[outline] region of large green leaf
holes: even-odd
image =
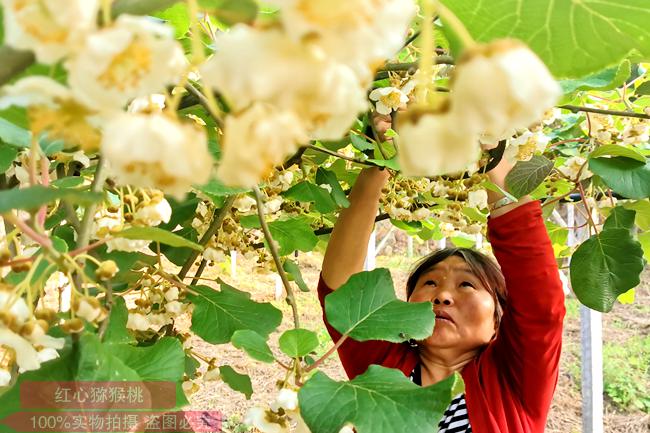
[[[640,244],[632,238],[628,230],[623,228],[606,229],[598,234],[594,235],[578,247],[571,258],[570,269],[570,275],[572,288],[580,302],[592,309],[604,312],[610,312],[617,297],[640,283],[640,274],[644,267],[643,252]]]
[[[650,232],[645,232],[647,233],[643,233],[639,234],[638,239],[641,245],[644,255],[645,260],[650,261]]]
[[[274,221],[268,224],[272,237],[280,246],[279,255],[287,255],[296,250],[307,252],[311,251],[315,247],[318,242],[318,238],[314,233],[308,221],[305,217],[298,217],[285,220]]]
[[[124,299],[119,296],[115,296],[113,302],[108,320],[109,322],[104,335],[104,341],[108,343],[122,344],[120,343],[129,344],[136,342],[134,338],[125,327],[128,320],[128,311]]]
[[[635,222],[639,229],[646,232],[650,230],[650,202],[648,199],[632,202],[628,202],[623,205],[626,209],[630,209],[636,211],[636,217]]]
[[[589,160],[589,167],[592,172],[600,176],[609,187],[618,193],[628,198],[639,199],[650,197],[650,162],[642,162],[624,157],[618,157],[606,158],[594,158]]]
[[[398,432],[421,433],[431,433],[441,418],[451,398],[451,392],[454,381],[454,375],[436,384],[426,387],[421,387],[413,383],[399,371],[372,364],[365,373],[356,377],[352,381],[340,382],[334,381],[321,372],[314,374],[299,391],[300,412],[305,422],[313,433],[337,433],[345,424],[352,423],[358,433],[391,433]]]
[[[317,211],[324,214],[334,211],[337,207],[329,192],[325,189],[308,181],[302,181],[295,185],[294,185],[284,193],[285,196],[301,202],[313,202]]]
[[[554,165],[552,161],[540,155],[535,155],[528,161],[518,161],[512,169],[507,175],[505,180],[509,191],[513,195],[518,198],[530,193],[538,187],[551,172]]]
[[[413,303],[405,302],[397,299],[389,271],[384,268],[379,268],[372,271],[354,274],[347,282],[334,292],[328,295],[325,300],[325,309],[327,318],[331,325],[342,334],[347,334],[355,340],[362,341],[377,339],[395,342],[401,342],[411,338],[423,339],[428,337],[432,334],[435,320],[431,302]]]
[[[155,241],[167,245],[174,247],[184,247],[202,251],[203,249],[200,245],[168,231],[155,227],[132,227],[115,234],[116,237],[120,237],[128,239],[143,240]]]
[[[231,343],[237,348],[242,349],[252,358],[262,362],[271,363],[275,360],[274,356],[269,347],[265,338],[256,332],[248,329],[238,330],[234,332],[231,339]]]
[[[219,367],[219,372],[222,379],[229,387],[236,391],[243,393],[249,400],[253,392],[251,381],[248,375],[238,373],[231,367],[227,365]]]
[[[183,2],[179,2],[171,7],[153,15],[168,22],[174,29],[176,38],[181,38],[188,32],[190,25],[190,17],[187,4]]]
[[[124,361],[115,355],[113,348],[118,345],[103,344],[95,334],[83,334],[79,340],[79,358],[76,375],[76,379],[82,381],[139,381],[140,377],[134,369],[127,365]]]
[[[316,174],[316,181],[319,185],[326,184],[332,188],[331,195],[336,203],[340,207],[348,207],[350,203],[337,178],[335,172],[327,170],[321,167],[319,167]]]
[[[611,212],[607,218],[603,226],[603,230],[613,229],[620,228],[625,229],[631,232],[634,228],[636,211],[627,209],[621,206],[616,206]]]
[[[31,133],[27,130],[20,127],[0,117],[0,142],[20,149],[28,147],[31,145]]]
[[[239,330],[250,329],[263,336],[267,336],[279,326],[282,318],[282,312],[269,303],[258,303],[251,300],[249,294],[238,290],[222,282],[220,292],[206,286],[195,286],[191,289],[197,294],[187,294],[194,305],[191,329],[204,340],[213,344],[222,344],[230,341],[235,331]]]
[[[443,0],[444,4],[455,13],[476,40],[483,42],[505,37],[520,39],[529,45],[542,59],[558,78],[568,77],[575,78],[594,73],[619,62],[635,49],[646,58],[650,57],[650,31],[647,25],[650,20],[650,9],[646,0],[627,0],[623,2],[612,0],[504,0],[496,2],[469,0]],[[449,26],[445,26],[449,36]]]
[[[609,145],[604,145],[599,147],[589,154],[589,158],[595,158],[605,156],[618,156],[630,158],[638,161],[642,163],[646,163],[646,158],[640,153],[635,149],[631,147],[627,147],[620,145],[611,144]]]
[[[215,178],[216,179],[211,179],[208,183],[199,186],[195,186],[196,189],[211,197],[225,197],[230,195],[242,193],[250,191],[250,189],[233,187],[229,187],[223,184],[222,182]]]
[[[171,337],[163,337],[152,346],[142,347],[137,347],[127,344],[115,344],[109,345],[110,349],[110,353],[119,358],[139,375],[142,380],[147,381],[168,381],[177,382],[181,380],[185,369],[185,354],[179,340]]]
[[[0,213],[4,213],[13,209],[34,210],[40,207],[56,200],[65,199],[71,202],[86,204],[96,202],[102,199],[102,195],[93,193],[68,189],[58,189],[45,187],[40,185],[20,189],[16,188],[4,191],[0,191]]]
[[[292,358],[304,356],[308,354],[316,348],[317,348],[319,343],[317,335],[312,331],[304,329],[291,329],[284,332],[279,339],[279,347],[285,354]]]
[[[563,80],[559,82],[565,94],[577,91],[595,90],[602,91],[615,89],[625,83],[631,73],[631,66],[629,61],[625,60],[618,66],[607,68],[599,72],[582,78]]]

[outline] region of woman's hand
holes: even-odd
[[[496,185],[505,191],[507,191],[505,178],[513,167],[506,158],[502,158],[498,165],[493,169],[487,173],[489,180]],[[529,195],[527,195],[520,198],[517,202],[511,203],[493,210],[490,212],[490,216],[494,218],[504,214],[520,206],[533,200]],[[503,193],[487,190],[489,204],[493,204],[504,197]]]

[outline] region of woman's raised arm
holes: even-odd
[[[322,266],[322,277],[324,281],[332,290],[336,289],[346,282],[350,276],[362,270],[367,251],[367,246],[374,224],[375,217],[377,213],[381,191],[389,176],[388,171],[374,167],[365,169],[361,172],[355,183],[349,196],[350,206],[342,211],[335,225],[328,244]]]

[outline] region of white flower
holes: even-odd
[[[258,407],[252,407],[247,412],[243,420],[244,424],[255,427],[263,433],[288,433],[289,429],[286,425],[281,425],[272,421],[267,418],[267,412],[265,409]]]
[[[16,354],[16,362],[20,369],[20,371],[28,371],[40,368],[40,363],[38,359],[38,354],[30,342],[26,339],[4,327],[0,328],[0,345],[4,345],[14,350]]]
[[[246,187],[251,187],[267,176],[272,169],[283,161],[286,156],[296,151],[300,145],[308,141],[303,125],[295,114],[289,111],[280,111],[268,105],[257,103],[244,112],[226,117],[223,144],[223,153],[217,175],[225,184]]]
[[[140,313],[135,313],[129,312],[126,327],[133,330],[140,331],[145,331],[149,329],[150,325],[148,320],[146,316]]]
[[[498,138],[502,138],[510,128],[524,128],[540,120],[548,108],[553,106],[561,94],[561,89],[544,64],[527,46],[516,40],[500,40],[490,44],[479,46],[467,52],[454,71],[451,109],[466,124],[466,128]]]
[[[11,381],[12,377],[11,373],[7,370],[3,368],[0,368],[0,387],[4,387],[9,385]]]
[[[63,141],[65,150],[78,147],[86,151],[96,151],[99,146],[101,135],[99,129],[101,119],[96,112],[82,105],[76,101],[70,89],[51,79],[41,76],[32,76],[21,79],[12,85],[4,87],[0,95],[0,110],[12,106],[27,107],[30,121],[30,130],[37,136],[45,132],[50,139],[59,139]],[[85,163],[87,159],[85,154],[80,160]],[[78,154],[74,160],[79,160]]]
[[[292,411],[297,409],[298,405],[298,395],[296,391],[286,388],[282,388],[279,392],[274,402],[270,404],[270,408],[276,413],[281,408],[287,411]]]
[[[278,212],[281,208],[281,206],[284,201],[282,197],[280,196],[276,196],[266,202],[265,203],[265,209],[266,213],[273,213]]]
[[[401,89],[394,87],[382,87],[374,90],[370,93],[369,98],[374,101],[376,101],[376,109],[378,113],[386,115],[390,114],[392,111],[396,111],[407,103],[409,99],[407,95]]]
[[[44,363],[54,359],[58,358],[59,356],[58,352],[55,349],[51,348],[45,348],[37,352],[37,356],[40,363]]]
[[[30,321],[21,332],[26,339],[34,345],[39,346],[45,349],[53,349],[59,350],[64,347],[65,341],[63,338],[56,338],[46,334],[46,330],[41,325],[38,321]]]
[[[147,188],[156,188],[181,200],[194,184],[203,184],[209,180],[212,164],[212,158],[208,150],[207,137],[204,131],[191,123],[182,123],[163,114],[130,114],[122,113],[114,117],[106,124],[101,147],[102,154],[108,162],[111,170],[121,183]]]
[[[119,16],[113,25],[91,35],[87,38],[85,47],[79,54],[67,62],[68,82],[75,96],[86,105],[102,110],[122,109],[130,99],[159,92],[167,85],[178,79],[185,69],[186,62],[182,48],[174,39],[172,28],[146,17],[137,17],[123,14]]]
[[[242,195],[235,200],[232,207],[238,211],[242,213],[246,213],[251,211],[253,207],[257,203],[255,199],[247,195]]]
[[[446,197],[450,188],[442,182],[440,181],[436,181],[433,186],[432,190],[432,194],[437,197]]]
[[[414,112],[398,121],[399,129],[400,147],[399,160],[403,174],[409,176],[432,176],[458,172],[465,169],[468,165],[477,161],[480,154],[478,139],[477,135],[469,133],[447,113],[420,113]]]
[[[218,369],[216,368],[211,368],[213,369],[208,369],[204,375],[203,378],[204,381],[216,381],[221,379],[220,373]]]
[[[30,308],[22,297],[15,296],[12,292],[4,290],[0,290],[0,311],[8,311],[15,319],[18,325],[24,324],[31,316]]]
[[[221,250],[213,248],[206,248],[206,249],[203,253],[203,257],[207,260],[216,262],[218,263],[223,262],[226,260],[226,256]]]
[[[202,68],[202,75],[206,83],[222,93],[230,103],[234,112],[242,111],[257,101],[275,105],[280,111],[289,110],[300,120],[313,139],[339,139],[346,133],[360,112],[366,110],[367,102],[365,90],[352,69],[342,64],[336,63],[304,44],[294,42],[278,29],[259,30],[243,25],[238,25],[216,39],[217,52]],[[251,73],[251,71],[264,71],[264,73]]]
[[[39,62],[49,64],[55,63],[79,49],[86,34],[96,28],[97,16],[99,5],[99,0],[2,0],[4,12],[5,43],[17,49],[34,51],[35,55]]]
[[[488,207],[488,195],[486,191],[482,189],[474,191],[470,191],[468,194],[468,206],[473,207],[479,209],[483,209]]]
[[[279,7],[285,30],[296,41],[306,40],[324,50],[327,56],[352,66],[360,77],[367,79],[375,66],[396,54],[404,44],[410,23],[416,12],[415,2],[407,0],[272,0],[269,2]]]
[[[526,130],[524,133],[517,137],[510,140],[509,144],[505,151],[504,156],[507,160],[514,164],[517,161],[529,161],[535,153],[542,153],[546,148],[550,140],[547,136],[540,132],[533,132]]]
[[[164,298],[169,302],[178,300],[179,296],[179,291],[178,287],[174,286],[170,286],[164,293]]]
[[[443,237],[453,237],[456,233],[455,227],[450,223],[446,222],[442,222],[439,227]]]
[[[340,429],[339,433],[354,433],[353,427],[349,425],[346,425]]]
[[[173,301],[171,302],[167,302],[165,305],[165,309],[168,313],[172,313],[174,315],[182,314],[184,305],[178,301]]]
[[[431,213],[429,209],[425,208],[418,208],[418,209],[413,212],[412,211],[412,216],[413,220],[417,221],[421,221],[426,219],[430,217]]]
[[[567,159],[563,165],[557,168],[561,173],[575,181],[582,166],[586,163],[586,159],[580,156],[574,156]],[[580,173],[580,177],[576,180],[582,180],[591,177],[593,174],[589,171],[587,167],[584,167]]]
[[[106,243],[108,252],[114,251],[135,252],[139,252],[146,248],[149,245],[150,241],[146,240],[135,240],[117,237],[110,240]]]
[[[100,307],[99,303],[96,298],[92,298],[82,297],[78,302],[74,309],[77,316],[86,320],[89,322],[92,322],[99,318],[102,312],[101,305]]]
[[[156,226],[162,223],[169,223],[172,213],[171,207],[168,201],[163,198],[158,198],[151,201],[144,206],[138,208],[134,215],[134,220],[142,223],[148,226]]]

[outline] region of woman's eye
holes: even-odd
[[[465,281],[461,283],[461,286],[467,287],[468,286],[474,288],[475,288],[473,284],[467,281]]]
[[[425,281],[424,285],[436,285],[435,281],[431,280],[426,280],[428,281]]]

